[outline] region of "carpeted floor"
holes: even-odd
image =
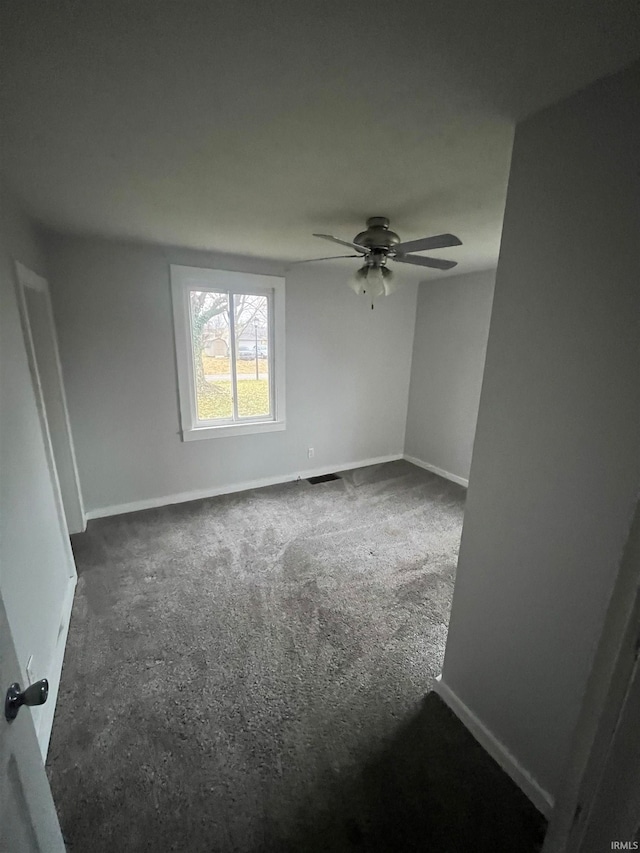
[[[430,689],[442,662],[463,513],[464,490],[402,461],[345,473],[340,479],[317,485],[300,482],[90,522],[88,531],[73,538],[79,580],[47,768],[71,853],[146,851],[284,851],[507,851],[537,851],[545,822]]]

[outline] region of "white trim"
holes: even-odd
[[[469,486],[469,480],[452,473],[405,453],[402,457],[408,462],[446,479],[456,483],[465,487]]]
[[[43,430],[49,466],[53,467],[58,487],[66,531],[70,534],[82,532],[86,529],[86,518],[74,444],[72,435],[54,318],[48,282],[16,260],[15,264],[17,280],[17,298],[30,368],[36,391],[36,400]],[[29,315],[29,311],[24,292],[26,287],[44,296],[47,317],[51,330],[51,341],[53,348],[55,366],[64,420],[64,439],[68,447],[71,466],[72,484],[70,489],[65,486],[65,496],[63,500],[55,462],[48,421],[46,416],[44,395],[37,366],[35,348]]]
[[[229,322],[229,332],[232,402],[232,416],[234,424],[238,421],[238,408],[237,347],[235,320],[235,293],[227,292],[227,299]],[[196,411],[196,417],[191,423],[191,430],[198,423],[197,412],[197,390],[194,383],[190,390]],[[193,328],[190,309],[189,312],[191,340],[191,356],[192,362],[196,361],[196,354],[193,345]],[[269,385],[273,387],[272,371],[269,371]],[[189,290],[185,286],[185,295],[188,301],[190,295]],[[183,428],[183,441],[185,436],[185,432]],[[256,362],[259,354],[256,353]],[[271,392],[269,395],[271,404]],[[271,354],[273,349],[269,348]]]
[[[77,577],[70,578],[62,610],[60,625],[55,648],[47,670],[49,677],[49,694],[47,703],[39,709],[40,713],[36,726],[38,741],[43,761],[46,761],[52,729],[64,658],[74,599]],[[58,673],[55,681],[50,678],[50,673]]]
[[[215,269],[190,267],[170,264],[170,273],[178,388],[182,440],[186,441],[282,430],[286,429],[285,396],[285,278],[266,274],[242,273]],[[222,423],[199,421],[197,417],[190,300],[189,293],[192,289],[206,290],[230,294],[261,293],[269,299],[269,396],[272,416],[267,419],[242,420],[238,421],[230,419]],[[230,319],[232,387],[236,385],[235,339],[232,315]],[[237,417],[237,402],[234,397],[233,412]]]
[[[637,754],[637,737],[631,738],[630,724],[635,733],[638,727],[628,721],[629,708],[634,699],[638,642],[640,632],[640,501],[636,501],[635,511],[619,565],[619,569],[591,669],[563,778],[556,794],[556,806],[545,838],[543,853],[563,853],[584,849],[606,800],[612,792],[606,778],[621,757],[620,744],[626,739],[624,754]],[[625,796],[629,803],[636,795],[637,786],[620,767],[618,790],[613,792],[621,801]],[[631,838],[635,829],[627,835],[626,829],[610,823],[612,838]],[[617,819],[621,813],[607,809],[609,820]],[[638,810],[626,809],[626,815],[636,814]]]
[[[21,285],[31,288],[42,293],[48,293],[48,288],[46,280],[25,266],[20,261],[15,261],[15,265],[18,277],[20,281]]]
[[[124,504],[114,505],[90,510],[86,512],[87,519],[94,519],[159,507],[248,490],[286,483],[334,472],[339,472],[398,460],[403,458],[403,453],[398,453],[346,463],[342,463],[304,471],[252,480],[205,489],[186,492],[155,498],[145,499]]]
[[[239,435],[251,434],[286,430],[286,422],[273,420],[267,421],[250,421],[242,423],[234,423],[217,426],[201,427],[195,427],[192,429],[184,429],[181,434],[183,441],[190,441],[203,439],[218,438]]]
[[[442,679],[440,674],[434,681],[434,690],[466,727],[476,740],[518,786],[540,812],[548,819],[551,815],[554,805],[554,799],[522,766],[504,745],[464,703]]]
[[[34,395],[41,428],[47,465],[52,485],[55,506],[67,564],[68,577],[76,578],[76,568],[69,540],[69,528],[64,507],[45,405],[43,389],[37,364],[35,347],[25,292],[25,287],[31,287],[41,292],[46,288],[46,282],[17,261],[15,265],[16,271],[15,288],[26,353],[33,384]],[[82,522],[86,525],[86,516],[82,510]],[[67,437],[71,439],[70,433]]]

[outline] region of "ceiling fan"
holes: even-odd
[[[357,294],[368,293],[372,299],[381,295],[389,295],[397,286],[393,273],[387,266],[388,260],[442,270],[447,270],[456,266],[457,262],[412,254],[418,252],[462,245],[461,239],[451,234],[444,234],[401,243],[399,235],[389,229],[389,218],[380,216],[369,218],[366,222],[367,228],[355,236],[352,241],[346,241],[327,234],[313,234],[314,237],[325,239],[356,250],[357,254],[325,257],[296,262],[303,263],[341,258],[361,258],[365,262],[356,272],[349,285]]]

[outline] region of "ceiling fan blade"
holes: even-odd
[[[330,235],[322,234],[315,234],[315,232],[312,236],[321,238],[326,239],[339,244],[353,248],[357,250],[362,253],[366,253],[367,249],[357,244],[347,241],[342,240],[334,237]]]
[[[288,266],[293,266],[293,265],[326,260],[344,258],[359,258],[361,255],[351,255],[333,256],[318,258],[310,259],[306,259],[298,261],[291,262]]]
[[[425,251],[462,245],[462,243],[459,238],[451,234],[443,234],[435,236],[424,238],[418,240],[406,242],[398,244],[394,247],[399,253],[403,254],[413,252]]]
[[[397,255],[392,259],[399,262],[437,269],[446,270],[450,269],[456,266],[458,262],[441,259],[409,255]]]

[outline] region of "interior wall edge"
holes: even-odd
[[[440,675],[436,679],[433,685],[434,690],[484,749],[499,765],[545,817],[549,820],[554,808],[554,797],[540,785],[537,781],[508,749],[447,684]]]

